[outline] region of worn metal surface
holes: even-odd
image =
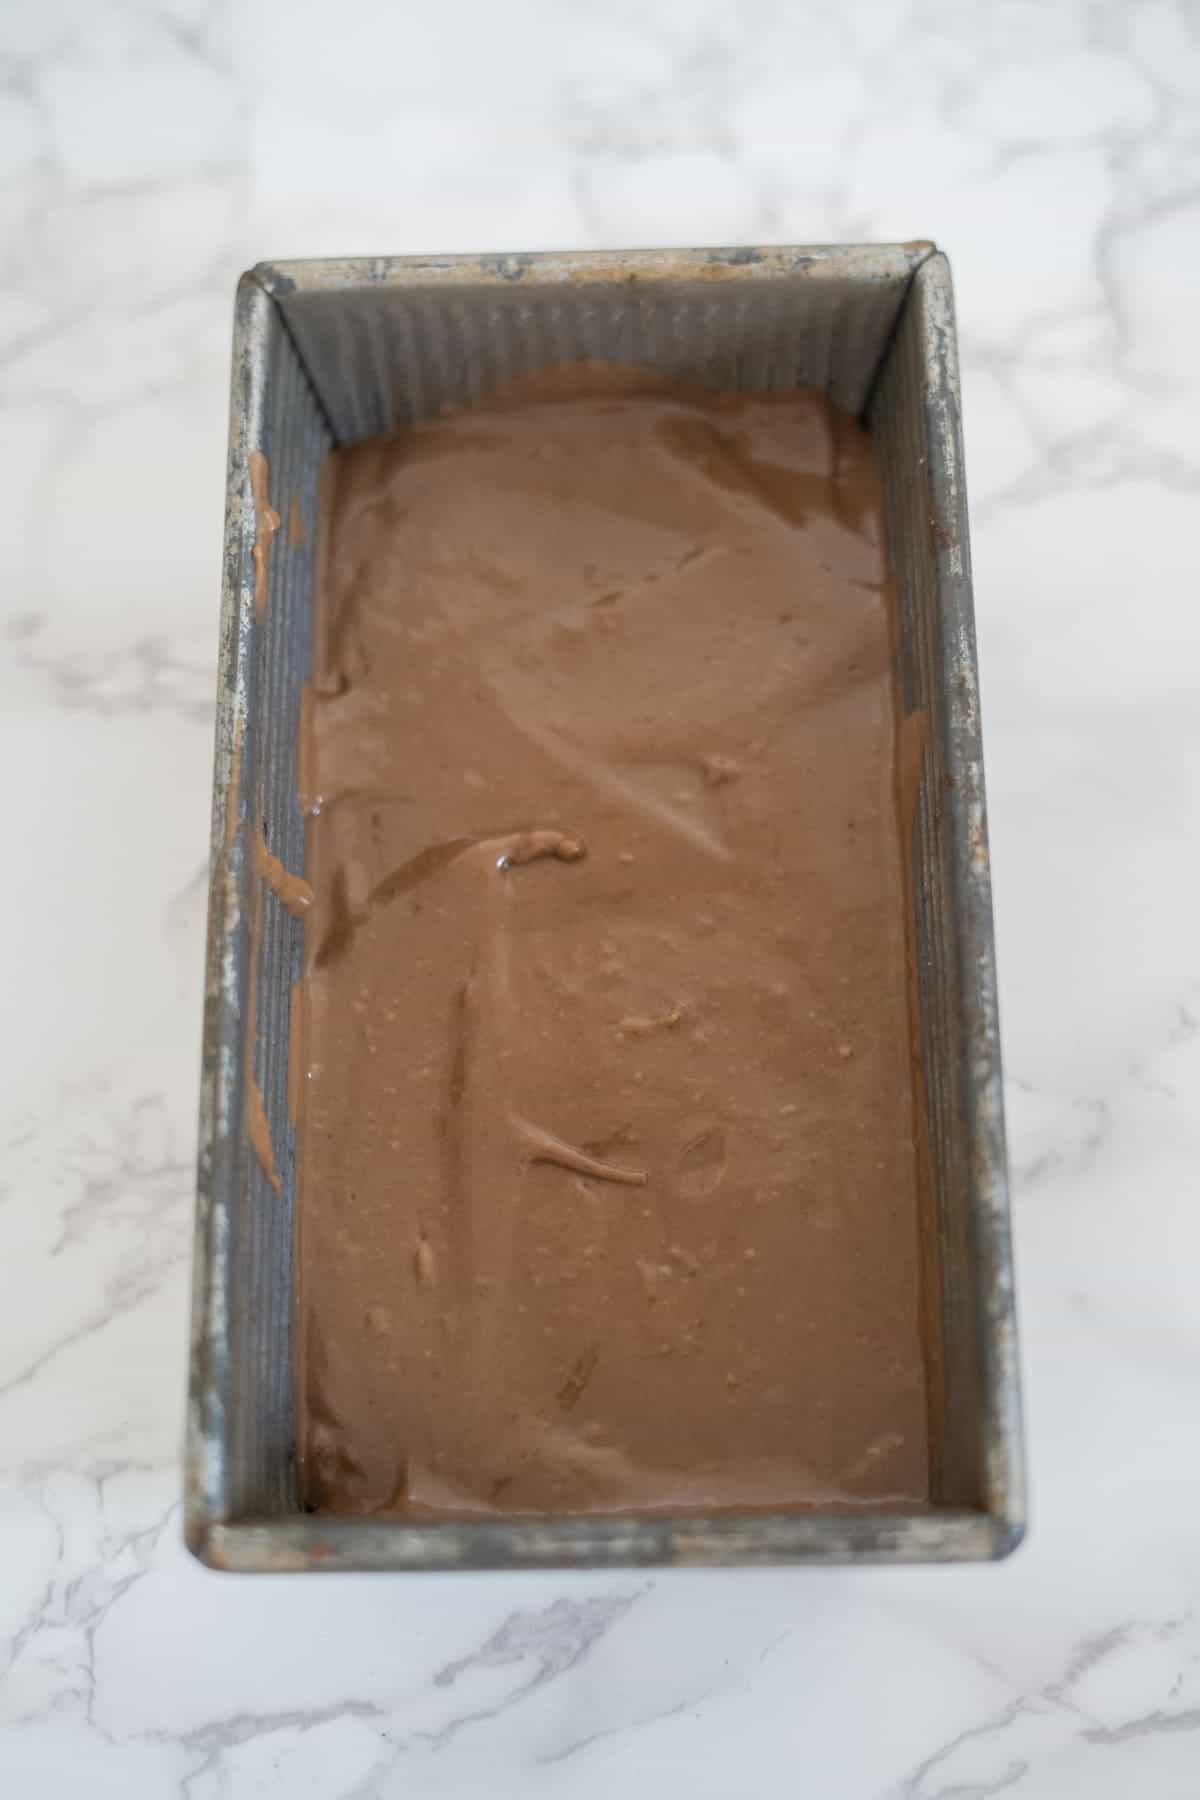
[[[890,549],[899,603],[898,672],[905,705],[927,715],[925,763],[914,819],[912,874],[924,1093],[942,1316],[937,1392],[944,1430],[935,1458],[936,1490],[960,1504],[979,1504],[1007,1521],[1015,1542],[1024,1528],[1024,1484],[998,1012],[979,695],[952,287],[946,257],[936,254],[919,268],[866,414],[882,458]]]
[[[448,402],[458,404],[522,370],[578,355],[645,364],[733,389],[815,385],[857,413],[909,279],[933,246],[712,250],[463,258],[400,259],[263,266],[255,273],[276,298],[339,442],[410,423]]]
[[[305,1570],[975,1560],[1006,1554],[1023,1532],[1023,1477],[989,879],[957,370],[949,270],[930,244],[416,259],[264,265],[242,280],[236,310],[219,684],[187,1463],[186,1529],[189,1545],[215,1568]],[[899,598],[898,671],[905,699],[930,721],[913,834],[914,925],[929,1158],[929,1270],[942,1342],[933,1359],[936,1432],[933,1511],[917,1513],[423,1524],[320,1520],[298,1510],[291,1385],[293,1139],[286,1106],[288,1024],[301,932],[253,874],[256,833],[296,868],[304,846],[295,768],[299,695],[307,671],[317,468],[329,445],[416,420],[519,371],[583,354],[646,363],[724,386],[761,388],[813,383],[864,415],[879,443]],[[250,452],[268,456],[270,497],[286,523],[271,553],[266,611],[255,619]],[[261,1089],[282,1185],[274,1194],[245,1138],[243,1097],[251,1073]],[[302,542],[285,532],[293,498],[308,526]],[[252,995],[258,1030],[246,1033]]]

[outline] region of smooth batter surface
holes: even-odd
[[[313,685],[303,727],[311,906],[298,1038],[300,1439],[307,1503],[336,1513],[406,1515],[824,1506],[928,1500],[927,1420],[919,1325],[918,1208],[888,583],[874,452],[860,428],[813,393],[732,398],[676,388],[644,373],[580,366],[528,381],[456,416],[332,455],[324,495]]]

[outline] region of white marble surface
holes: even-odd
[[[0,1107],[0,1793],[29,1798],[517,1796],[966,1800],[1003,1791],[1027,1800],[1200,1794],[1200,1183],[1200,429],[1200,14],[1192,0],[658,3],[654,0],[379,3],[10,0],[0,11],[0,765],[5,771]],[[934,236],[951,251],[959,287],[1033,1485],[1032,1537],[1014,1562],[981,1571],[257,1581],[208,1575],[181,1550],[178,1495],[230,306],[236,272],[259,257],[305,253]]]

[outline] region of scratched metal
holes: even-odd
[[[236,307],[221,631],[186,1478],[187,1543],[211,1566],[239,1571],[969,1561],[1006,1555],[1024,1533],[1024,1484],[989,868],[952,290],[945,258],[927,244],[305,262],[261,266],[241,280]],[[891,555],[899,593],[898,676],[907,706],[923,708],[929,720],[913,832],[913,925],[919,983],[931,1311],[941,1321],[931,1361],[933,1507],[921,1512],[424,1523],[325,1520],[298,1507],[291,1383],[293,1134],[287,1117],[288,1016],[301,950],[301,929],[253,876],[256,832],[294,869],[304,854],[295,765],[299,695],[308,669],[315,497],[319,465],[329,446],[420,419],[520,371],[582,355],[642,363],[725,387],[762,389],[814,384],[865,417],[881,451]],[[248,456],[257,448],[269,458],[271,501],[284,517],[270,556],[267,610],[256,621]],[[275,1195],[244,1134],[244,1094],[251,1069],[262,1091],[282,1187]],[[294,499],[307,526],[303,544],[290,541],[286,523]],[[262,906],[256,967],[250,967],[254,906]],[[247,1006],[253,991],[258,1030],[247,1044]]]

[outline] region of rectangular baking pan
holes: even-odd
[[[989,871],[953,305],[948,263],[930,244],[299,262],[260,266],[241,279],[236,308],[220,650],[186,1477],[186,1541],[212,1567],[241,1570],[394,1569],[695,1564],[971,1561],[1006,1555],[1023,1535],[1023,1469]],[[924,709],[927,722],[911,849],[927,1188],[924,1221],[932,1430],[932,1507],[918,1512],[424,1523],[336,1520],[305,1514],[298,1500],[292,1384],[294,1142],[287,1102],[290,994],[301,969],[302,929],[254,872],[258,831],[291,869],[303,868],[304,830],[297,802],[297,717],[308,669],[317,469],[330,447],[420,420],[522,370],[586,356],[651,366],[727,388],[766,389],[812,384],[865,419],[881,453],[891,557],[899,595],[898,676],[905,709]],[[270,556],[266,606],[256,616],[251,454],[268,458],[270,499],[285,521]],[[245,1135],[245,1099],[251,1078],[261,1090],[281,1185],[273,1191]],[[307,531],[286,531],[293,505]]]

